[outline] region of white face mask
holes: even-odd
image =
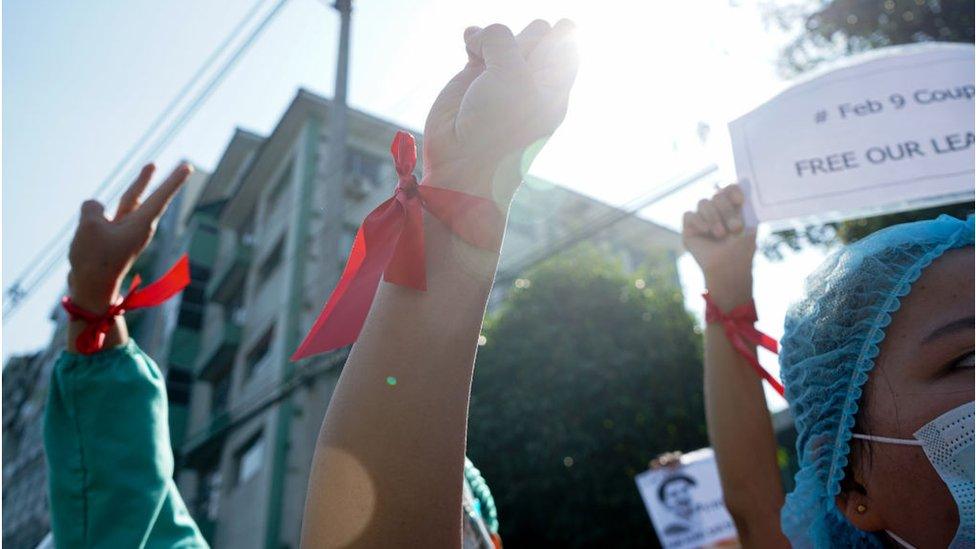
[[[867,435],[855,433],[854,438],[884,443],[921,446],[939,476],[946,484],[958,507],[959,519],[959,526],[949,548],[972,548],[974,544],[974,462],[976,458],[974,451],[974,414],[976,403],[968,402],[936,418],[922,427],[914,433],[914,439],[902,439]],[[887,532],[895,541],[907,547],[913,547],[893,533]]]

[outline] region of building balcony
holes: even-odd
[[[218,259],[211,278],[207,288],[207,293],[209,300],[220,303],[227,303],[233,300],[243,290],[243,286],[252,257],[252,245],[238,239],[233,245],[233,249],[228,253]]]
[[[168,361],[171,367],[177,367],[191,370],[196,363],[200,342],[200,335],[198,331],[189,329],[184,327],[177,326],[172,335],[170,344]]]
[[[199,379],[206,381],[213,382],[229,372],[233,364],[236,353],[241,341],[243,329],[242,324],[233,319],[228,319],[224,321],[214,321],[207,324],[204,328],[202,339],[203,345],[196,371]]]
[[[210,220],[197,220],[196,226],[192,228],[187,245],[187,250],[191,260],[196,264],[208,267],[212,266],[217,259],[218,255],[220,239],[219,238],[219,231]]]

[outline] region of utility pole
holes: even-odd
[[[288,359],[300,340],[306,290],[306,277],[310,246],[317,246],[321,254],[314,266],[321,282],[315,285],[325,296],[339,276],[342,237],[344,226],[348,116],[347,101],[349,50],[352,0],[335,0],[333,7],[340,14],[340,30],[334,94],[328,114],[327,144],[324,157],[318,159],[321,123],[314,117],[310,120],[304,136],[304,153],[298,156],[313,170],[304,170],[296,194],[294,236],[290,243],[289,277],[286,319],[283,328],[286,345],[281,357],[282,363],[280,385],[289,385],[296,376],[296,365]],[[264,548],[277,549],[283,544],[283,503],[288,473],[288,455],[293,433],[292,419],[296,412],[295,398],[302,399],[300,395],[285,394],[276,412],[276,426],[273,450],[268,517]],[[311,218],[316,210],[322,217],[322,224],[315,224],[319,234],[311,234]],[[301,485],[308,484],[307,473]]]
[[[345,199],[347,143],[348,135],[348,117],[347,96],[352,0],[336,0],[333,6],[338,12],[340,17],[340,29],[334,91],[328,122],[328,156],[324,164],[326,168],[324,194],[325,198],[324,211],[325,216],[324,231],[326,238],[334,238],[335,246],[329,249],[338,254],[345,253],[338,248],[344,240],[340,237],[344,228],[344,203]],[[323,258],[331,263],[332,269],[337,269],[338,262],[334,258],[332,253],[327,250]],[[331,272],[327,269],[323,274]]]

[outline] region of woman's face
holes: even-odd
[[[872,435],[910,439],[919,428],[939,416],[974,399],[974,249],[967,247],[948,252],[926,269],[893,317],[866,388],[864,427]],[[917,547],[947,547],[959,525],[957,506],[947,488],[920,447],[857,441],[872,446],[858,455],[855,479],[865,488],[865,514],[871,513],[872,526],[891,531]]]

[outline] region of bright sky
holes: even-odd
[[[464,63],[463,28],[500,22],[519,29],[534,18],[570,18],[577,22],[582,64],[566,122],[537,160],[532,173],[612,203],[623,204],[674,177],[717,161],[727,182],[733,179],[725,124],[784,87],[773,66],[784,36],[765,26],[755,0],[690,0],[682,2],[648,2],[553,0],[504,0],[460,2],[456,0],[354,0],[349,101],[355,107],[419,130],[438,89]],[[199,66],[257,0],[66,2],[3,2],[3,285],[5,289],[100,182]],[[330,97],[333,80],[338,19],[328,3],[317,0],[289,0],[283,10],[203,108],[156,161],[166,170],[183,157],[209,171],[214,165],[236,126],[268,134],[300,86]],[[805,252],[774,265],[760,259],[756,277],[762,327],[778,338],[786,305],[800,294],[801,277],[820,260],[820,252]],[[48,315],[63,287],[66,264],[3,326],[3,357],[38,348],[50,339]],[[691,188],[646,213],[655,220],[676,227],[682,211],[710,192],[710,187]],[[686,256],[680,265],[690,310],[700,310],[700,277]],[[711,126],[711,136],[703,147],[696,132],[701,121]],[[263,12],[277,0],[263,0]]]

